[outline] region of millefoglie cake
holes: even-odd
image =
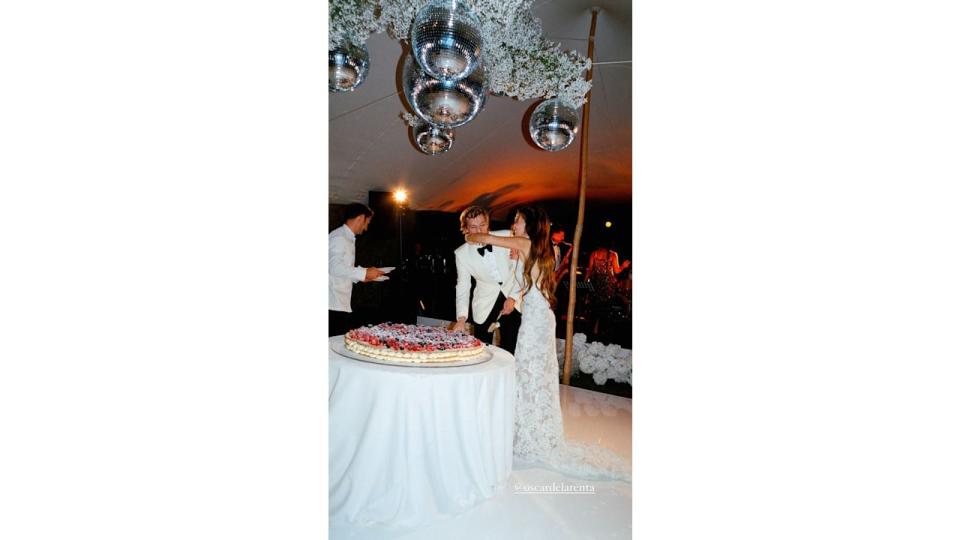
[[[450,362],[472,358],[484,352],[484,344],[476,338],[459,332],[451,332],[441,327],[387,323],[382,323],[375,326],[368,326],[350,330],[344,337],[344,345],[348,350],[371,357],[384,360],[419,363]]]

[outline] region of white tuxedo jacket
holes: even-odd
[[[456,295],[456,317],[467,317],[472,276],[477,282],[472,303],[474,323],[483,323],[491,312],[500,292],[507,298],[513,298],[516,302],[515,309],[522,312],[521,299],[521,292],[523,288],[523,267],[515,260],[510,259],[509,254],[510,250],[502,247],[492,246],[492,252],[486,252],[482,257],[478,252],[479,246],[465,243],[454,251],[457,272]],[[510,236],[510,231],[492,231],[488,234],[499,236]]]

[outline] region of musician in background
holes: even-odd
[[[594,291],[588,298],[588,304],[590,308],[590,318],[594,335],[601,332],[601,321],[607,318],[615,301],[619,299],[617,276],[631,265],[629,260],[620,263],[618,253],[612,249],[612,241],[608,238],[601,240],[601,245],[590,255],[585,280],[593,285]]]
[[[552,224],[551,229],[551,241],[554,257],[554,271],[556,278],[557,287],[555,292],[557,299],[555,307],[555,312],[562,319],[565,315],[567,311],[569,292],[568,276],[572,251],[572,245],[564,241],[565,239],[565,230],[557,224]]]
[[[564,241],[565,237],[565,231],[557,225],[553,225],[551,235],[551,242],[554,255],[554,270],[558,284],[569,272],[570,258],[572,250],[572,245]]]

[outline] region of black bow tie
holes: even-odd
[[[492,246],[488,244],[488,245],[485,246],[480,248],[477,248],[478,253],[482,256],[484,255],[484,251],[487,251],[492,253]]]

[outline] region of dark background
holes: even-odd
[[[356,264],[360,266],[397,266],[386,282],[357,283],[353,290],[352,303],[356,325],[387,321],[415,323],[418,315],[447,320],[455,319],[455,293],[456,273],[453,251],[464,242],[459,227],[459,212],[401,210],[388,192],[369,192],[369,205],[375,213],[367,232],[357,237]],[[585,271],[591,252],[602,244],[619,252],[621,262],[631,258],[631,206],[629,202],[595,202],[587,201],[579,262],[580,272]],[[593,332],[594,328],[579,316],[575,323],[575,331],[587,334],[589,339],[631,347],[629,316],[606,322],[598,336]],[[566,229],[566,241],[572,243],[577,213],[577,200],[541,200],[530,204],[544,207],[554,224]],[[342,225],[344,205],[332,204],[330,208],[330,231]],[[564,300],[558,310],[558,336],[565,334],[566,305]],[[508,229],[507,216],[491,219],[491,230]],[[581,315],[581,301],[584,293],[579,293],[577,315]],[[565,293],[568,286],[565,279],[557,293]],[[612,222],[612,228],[605,227],[606,220]],[[402,248],[404,264],[400,264]]]

